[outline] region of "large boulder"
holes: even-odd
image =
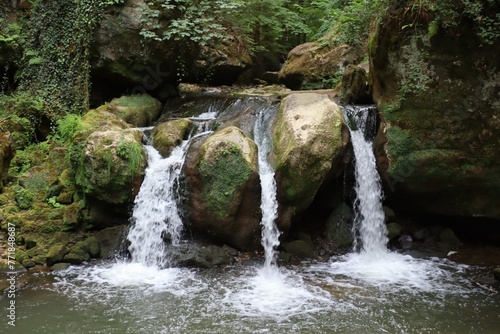
[[[236,46],[239,44],[237,40],[233,38],[216,44],[212,47],[202,47],[198,55],[195,60],[193,68],[187,73],[189,79],[194,82],[198,82],[207,83],[211,85],[231,85],[236,82],[239,76],[252,65],[252,60],[246,49]]]
[[[102,15],[101,23],[95,34],[95,41],[92,48],[93,82],[103,96],[95,96],[96,101],[129,89],[134,93],[150,93],[161,98],[167,98],[176,92],[171,88],[177,84],[180,76],[191,82],[200,82],[221,85],[234,83],[240,74],[251,65],[251,59],[246,49],[241,47],[241,42],[234,38],[225,40],[212,46],[207,46],[186,50],[179,50],[190,43],[188,35],[185,41],[178,42],[161,40],[161,37],[149,38],[142,36],[154,29],[158,35],[163,36],[162,30],[166,32],[174,14],[178,16],[179,12],[161,8],[153,21],[147,14],[150,2],[142,0],[130,0],[121,5],[108,6]]]
[[[185,163],[185,170],[190,196],[189,215],[192,229],[196,232],[209,236],[215,241],[227,244],[238,249],[243,250],[254,248],[260,243],[260,185],[258,171],[257,145],[239,129],[231,126],[213,133],[195,152],[190,152]]]
[[[139,95],[123,96],[113,99],[107,106],[108,111],[116,115],[129,124],[138,127],[145,127],[153,123],[160,115],[162,108],[161,102],[147,94],[137,94]]]
[[[454,2],[445,1],[433,11],[429,9],[408,7],[403,3],[394,1],[390,12],[377,27],[370,42],[370,74],[373,97],[377,104],[384,122],[379,136],[377,152],[384,150],[386,157],[379,156],[381,171],[385,185],[385,193],[395,210],[400,211],[456,216],[500,218],[500,166],[497,162],[500,153],[499,82],[498,78],[499,58],[490,56],[500,52],[498,34],[488,22],[493,22],[500,8],[498,4],[490,1],[477,1],[475,9],[480,12],[472,17],[466,3],[456,7]],[[410,25],[411,29],[400,29]]]
[[[282,100],[273,131],[273,151],[271,160],[276,172],[276,178],[278,186],[278,200],[281,206],[289,209],[287,214],[283,214],[279,221],[281,230],[287,230],[290,224],[290,217],[305,210],[312,202],[321,185],[330,174],[334,165],[334,161],[340,157],[346,144],[342,136],[343,120],[342,113],[338,105],[325,94],[307,93],[294,93]]]
[[[131,0],[120,6],[109,6],[102,15],[101,23],[95,34],[95,40],[92,46],[92,65],[94,81],[105,80],[114,82],[118,85],[135,88],[134,93],[152,92],[174,83],[176,79],[175,72],[171,65],[173,56],[171,47],[166,43],[162,43],[150,38],[144,38],[140,33],[147,21],[145,11],[149,6],[142,0]],[[103,88],[111,89],[110,84]]]
[[[78,188],[87,196],[111,204],[128,204],[133,202],[142,180],[142,173],[146,164],[146,156],[142,144],[143,135],[141,131],[131,127],[115,115],[111,113],[104,107],[89,111],[82,119],[82,130],[75,134],[70,150],[70,159],[73,169],[73,177]]]
[[[290,51],[286,62],[279,73],[280,80],[289,88],[295,90],[334,88],[340,81],[344,69],[350,64],[357,64],[362,60],[363,56],[359,51],[347,45],[333,45],[324,41],[301,44]]]

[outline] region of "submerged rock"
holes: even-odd
[[[197,232],[209,236],[215,240],[225,243],[240,250],[255,248],[258,243],[260,232],[260,186],[257,163],[257,145],[239,129],[231,126],[213,133],[196,152],[188,155],[185,165],[185,171],[189,193],[190,193],[189,214],[192,229]]]
[[[200,268],[211,268],[217,266],[230,264],[234,262],[234,258],[228,254],[226,250],[221,247],[210,245],[206,247],[203,247],[191,244],[187,247],[173,250],[171,255],[173,262],[180,266]]]

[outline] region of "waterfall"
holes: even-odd
[[[166,253],[166,239],[174,246],[179,244],[183,228],[183,223],[179,208],[179,182],[183,166],[189,145],[193,139],[212,132],[206,131],[184,141],[174,149],[169,157],[163,158],[153,146],[149,145],[144,146],[147,152],[148,164],[143,182],[134,203],[134,207],[132,217],[133,225],[129,231],[127,238],[130,242],[129,250],[132,258],[132,262],[163,268],[169,265]]]
[[[261,192],[261,206],[262,218],[261,222],[262,228],[262,243],[265,253],[265,261],[264,268],[269,268],[276,265],[276,252],[275,248],[279,246],[279,240],[280,232],[275,223],[277,216],[278,204],[276,196],[277,192],[276,182],[274,178],[275,174],[273,169],[269,163],[267,157],[272,147],[272,143],[269,133],[269,127],[276,108],[277,107],[271,106],[266,108],[261,109],[254,126],[254,138],[258,148],[258,157],[259,173],[262,191]]]
[[[377,171],[375,157],[373,151],[373,137],[376,126],[376,116],[373,112],[373,107],[359,106],[346,106],[342,109],[350,131],[354,154],[356,184],[355,189],[357,196],[355,205],[356,209],[356,215],[354,225],[354,230],[359,233],[359,237],[361,242],[361,251],[367,254],[378,255],[387,253],[386,245],[388,241],[387,236],[387,230],[384,222],[385,218],[382,205],[382,193],[380,177]]]

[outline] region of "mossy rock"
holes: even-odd
[[[257,145],[239,129],[233,126],[229,126],[216,132],[206,139],[204,143],[193,154],[189,154],[185,164],[185,172],[191,196],[190,201],[190,219],[194,230],[200,233],[207,234],[214,240],[220,241],[240,250],[255,247],[260,229],[260,185],[258,173]]]
[[[141,95],[122,96],[122,97],[113,99],[107,106],[107,110],[122,119],[126,122],[136,127],[144,127],[149,125],[159,117],[162,107],[160,102],[156,99],[147,94],[139,94]]]
[[[112,130],[117,131],[127,129],[132,127],[119,117],[108,110],[108,106],[109,105],[105,104],[96,109],[89,110],[81,119],[81,125],[77,131],[72,138],[72,143],[78,143],[85,139],[92,133],[96,131],[105,130]]]
[[[290,51],[286,62],[279,73],[279,79],[289,88],[294,90],[323,89],[334,89],[340,81],[345,67],[350,64],[358,64],[363,59],[363,53],[347,45],[332,45],[331,41],[323,40],[315,42],[310,42],[299,45]]]
[[[366,71],[361,67],[350,64],[346,68],[343,73],[342,77],[341,86],[341,102],[349,104],[366,104],[370,102],[370,98],[368,95],[368,91],[367,82],[368,80]]]
[[[343,202],[337,206],[328,219],[326,225],[326,233],[327,241],[331,244],[332,250],[346,250],[352,246],[353,240],[352,231],[352,227],[354,215],[352,209]]]
[[[65,245],[61,243],[57,243],[50,247],[45,257],[47,265],[52,265],[56,263],[61,262],[65,256],[68,252],[66,245]]]
[[[109,227],[95,233],[95,238],[99,245],[99,253],[98,257],[105,259],[112,256],[119,250],[123,240],[126,235],[125,233],[128,227],[129,226],[123,225],[118,226]]]
[[[100,253],[100,246],[98,241],[96,237],[92,236],[93,237],[89,237],[82,241],[77,242],[74,247],[79,248],[93,257],[98,257]]]
[[[14,149],[12,137],[10,132],[0,132],[0,180],[3,180],[4,176],[9,171],[10,162],[14,156]],[[0,193],[3,187],[3,182],[0,182]]]
[[[490,55],[499,53],[498,32],[494,43],[486,43],[484,39],[490,20],[494,20],[499,5],[484,1],[474,2],[475,10],[483,19],[477,20],[468,12],[469,6],[456,6],[450,1],[445,1],[430,12],[420,7],[409,7],[403,2],[394,3],[393,10],[381,19],[381,24],[377,25],[370,43],[370,68],[371,88],[386,130],[386,141],[381,141],[380,151],[385,151],[387,164],[379,169],[385,182],[385,192],[388,202],[399,211],[448,216],[500,218],[499,196],[500,192],[500,167],[495,161],[500,154],[500,122],[498,118],[498,79],[495,74],[499,67],[498,60]],[[443,25],[440,21],[451,17],[457,18],[448,25]],[[409,24],[416,28],[402,30],[398,28]],[[448,8],[446,15],[438,16],[443,8]],[[436,19],[429,23],[429,15]]]
[[[297,213],[309,207],[322,183],[331,172],[333,162],[341,153],[345,145],[342,136],[343,117],[340,108],[327,95],[312,93],[296,93],[288,96],[281,102],[273,132],[273,154],[271,158],[277,176],[279,202],[292,206]]]
[[[283,247],[286,252],[300,259],[313,258],[314,256],[314,247],[312,243],[307,242],[303,240],[296,240],[289,243],[284,244]]]
[[[72,264],[80,264],[89,260],[90,259],[90,255],[82,250],[78,248],[74,250],[72,250],[64,256],[63,261]]]
[[[0,259],[0,273],[5,272],[14,272],[25,271],[25,267],[20,263],[17,261],[10,262],[4,259]]]
[[[152,135],[152,144],[159,152],[163,157],[168,157],[171,153],[174,148],[182,143],[182,141],[186,139],[193,126],[192,122],[186,118],[184,118],[175,120],[162,123],[154,128]]]
[[[203,196],[210,210],[217,215],[221,217],[229,215],[234,201],[238,197],[238,193],[241,189],[248,181],[251,173],[256,171],[257,152],[255,143],[248,138],[237,127],[229,127],[217,132],[208,139],[200,149],[199,153],[200,159],[199,166],[201,175],[205,185],[203,193]]]
[[[392,223],[387,224],[388,235],[388,239],[391,240],[396,238],[400,236],[403,230],[403,228],[400,224],[395,222],[390,222]]]
[[[146,156],[142,144],[142,131],[135,129],[96,131],[89,135],[82,147],[75,146],[74,158],[72,162],[75,169],[75,178],[76,184],[85,194],[108,203],[117,204],[129,203],[133,200],[138,189],[138,185],[142,179],[141,175],[146,165]]]

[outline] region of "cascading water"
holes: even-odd
[[[166,253],[165,239],[169,239],[171,244],[175,246],[179,244],[183,228],[183,224],[178,205],[180,197],[179,190],[179,182],[183,166],[189,145],[193,139],[207,134],[212,131],[206,131],[185,140],[173,150],[169,157],[163,158],[157,150],[151,145],[144,145],[148,158],[148,167],[145,172],[145,177],[135,201],[132,219],[134,223],[130,230],[127,237],[130,242],[129,250],[132,258],[132,262],[163,268],[169,265]]]
[[[181,145],[175,148],[170,156],[166,158],[162,158],[158,151],[150,145],[145,145],[148,158],[148,167],[145,173],[145,177],[135,201],[132,218],[134,223],[127,235],[130,242],[129,250],[133,261],[151,266],[163,267],[168,264],[165,252],[165,238],[169,239],[172,245],[177,245],[180,241],[183,225],[178,206],[178,185],[185,156],[190,140],[184,140]]]
[[[279,240],[280,232],[275,223],[277,216],[278,204],[276,196],[277,192],[275,179],[274,178],[275,174],[273,168],[268,162],[267,157],[272,147],[272,143],[269,137],[269,125],[277,107],[271,106],[260,111],[254,126],[254,135],[255,141],[258,147],[258,157],[259,173],[262,191],[261,194],[261,207],[262,217],[261,221],[262,229],[262,243],[265,253],[265,261],[264,268],[268,268],[276,265],[276,253],[275,249],[279,246]]]
[[[375,157],[373,153],[373,145],[370,134],[375,130],[367,127],[377,124],[372,120],[375,116],[373,107],[356,106],[347,106],[343,108],[344,116],[348,123],[351,136],[351,140],[354,152],[355,168],[355,175],[356,181],[355,188],[357,196],[356,205],[356,215],[354,225],[354,229],[358,230],[361,243],[361,252],[375,256],[380,256],[387,252],[386,245],[388,241],[387,236],[387,229],[384,222],[385,217],[382,205],[382,192],[380,178],[377,171]]]

